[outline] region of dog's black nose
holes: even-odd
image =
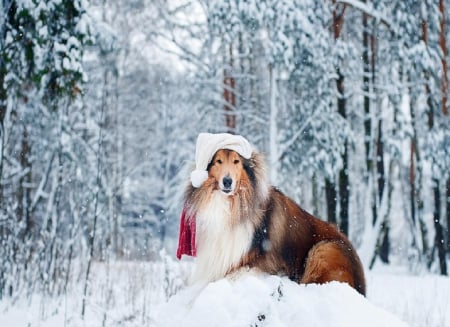
[[[226,189],[230,189],[233,181],[231,177],[227,176],[225,178],[224,176],[222,183],[223,181],[223,187]]]

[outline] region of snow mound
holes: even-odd
[[[245,274],[233,279],[227,278],[209,284],[204,287],[195,285],[182,290],[161,307],[156,317],[155,326],[182,326],[186,327],[195,326],[257,326],[261,327],[266,326],[274,327],[287,326],[343,326],[348,327],[359,326],[408,326],[389,312],[375,306],[345,283],[332,282],[324,285],[299,285],[286,278],[268,275]]]

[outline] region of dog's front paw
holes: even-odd
[[[232,281],[235,281],[241,277],[246,274],[257,273],[257,269],[255,268],[251,268],[248,266],[239,266],[241,267],[233,268],[227,273],[226,278]]]

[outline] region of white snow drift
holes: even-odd
[[[160,308],[154,322],[154,326],[183,326],[188,327],[211,326],[268,326],[272,327],[291,326],[340,326],[344,327],[359,326],[372,326],[376,327],[387,326],[408,326],[403,322],[390,313],[372,304],[368,300],[346,284],[334,282],[323,285],[300,285],[288,279],[276,276],[251,273],[232,278],[226,278],[209,284],[203,287],[196,285],[187,288],[172,297],[169,302]]]

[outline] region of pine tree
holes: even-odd
[[[5,246],[6,260],[11,260],[8,270],[2,270],[1,276],[5,277],[14,271],[18,273],[17,283],[21,280],[21,275],[25,274],[30,277],[35,274],[43,276],[42,284],[44,290],[51,292],[60,290],[59,286],[50,285],[50,281],[63,272],[65,265],[59,266],[56,262],[66,262],[66,247],[60,247],[58,243],[67,237],[68,225],[56,224],[56,217],[64,216],[66,205],[62,206],[64,188],[70,178],[63,172],[67,165],[70,170],[71,164],[63,158],[70,157],[63,145],[63,122],[70,118],[68,108],[79,94],[83,76],[81,63],[83,46],[88,37],[88,31],[85,27],[84,12],[81,1],[50,1],[4,1],[2,6],[4,21],[2,27],[1,43],[2,47],[1,88],[1,122],[2,150],[0,183],[3,187],[2,207],[8,223],[1,231],[0,237]],[[1,289],[8,288],[10,292],[14,291],[15,284],[3,284]],[[26,278],[31,287],[37,280]],[[39,274],[40,269],[46,270],[49,274]],[[53,175],[55,183],[49,185]],[[36,242],[38,238],[42,238],[42,242]],[[11,138],[17,141],[11,143]],[[15,176],[17,169],[19,174]]]

